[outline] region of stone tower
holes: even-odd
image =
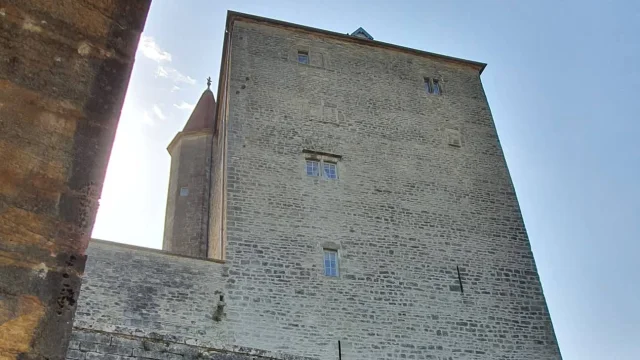
[[[92,242],[76,318],[71,359],[98,358],[97,354],[110,354],[109,358],[223,359],[219,349],[271,359],[367,360],[400,359],[467,360],[561,360],[560,354],[524,223],[481,81],[485,64],[375,41],[362,27],[349,35],[229,11],[227,18],[215,113],[213,93],[205,91],[187,125],[169,146],[172,162],[163,252],[100,241]]]
[[[480,77],[485,64],[375,41],[363,28],[346,35],[268,19],[229,13],[219,93],[218,123],[226,140],[221,148],[223,164],[212,163],[223,172],[221,225],[221,237],[228,270],[226,327],[236,343],[330,360],[340,351],[344,359],[560,359],[559,351],[520,210]]]
[[[207,229],[210,180],[211,143],[215,124],[215,110],[216,106],[213,93],[208,87],[203,93],[200,98],[182,131],[177,134],[171,142],[167,149],[171,157],[171,163],[163,244],[163,250],[183,255],[198,257],[207,257]]]

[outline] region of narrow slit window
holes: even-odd
[[[336,250],[332,250],[324,249],[324,272],[325,276],[334,277],[338,277],[338,253]]]
[[[324,171],[324,176],[329,179],[337,179],[337,168],[335,163],[331,163],[325,162],[323,163]]]
[[[427,77],[425,77],[424,80],[424,86],[426,93],[430,94],[433,93],[433,89],[431,83],[431,79]]]
[[[307,176],[319,176],[319,162],[314,160],[307,160],[306,163],[306,172]]]
[[[441,94],[441,90],[439,80],[435,79],[433,79],[433,94],[438,95],[440,95]]]
[[[298,63],[305,64],[309,64],[309,55],[307,51],[298,51]]]

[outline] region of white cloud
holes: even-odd
[[[154,104],[153,106],[153,110],[154,114],[160,119],[163,120],[167,119],[166,118],[162,111],[157,104]]]
[[[175,85],[174,85],[171,90],[171,92],[175,92],[180,90],[181,88]]]
[[[181,73],[176,69],[168,66],[159,65],[156,70],[156,75],[162,77],[167,78],[175,82],[179,82],[186,83],[192,85],[196,84],[196,80],[188,76]]]
[[[172,55],[168,52],[161,49],[153,37],[142,35],[139,45],[139,51],[146,57],[150,59],[159,63],[162,62],[172,62]]]
[[[183,74],[173,67],[166,65],[161,65],[161,63],[172,63],[172,56],[169,52],[162,50],[153,37],[142,35],[139,45],[138,50],[142,55],[158,63],[156,70],[156,76],[167,78],[177,83],[184,83],[192,85],[196,83],[195,79]],[[175,91],[180,90],[179,86],[174,86],[171,91]]]
[[[147,125],[153,126],[155,123],[155,122],[151,115],[146,111],[144,111],[142,119],[142,122]]]
[[[182,100],[180,104],[173,104],[174,107],[181,110],[187,110],[191,111],[194,109],[195,105],[196,104],[190,104]]]

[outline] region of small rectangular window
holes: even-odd
[[[433,79],[433,94],[439,95],[440,93],[441,95],[440,83],[439,85],[439,80],[435,79]]]
[[[441,95],[442,93],[442,89],[440,81],[437,79],[426,77],[424,79],[424,88],[426,93],[428,94]]]
[[[338,253],[336,250],[332,250],[324,249],[324,272],[325,276],[336,277],[338,276]]]
[[[324,176],[329,179],[337,179],[337,168],[335,163],[331,163],[325,162],[323,163],[324,167]]]
[[[306,163],[306,174],[309,176],[319,176],[319,162],[314,160],[307,160]]]
[[[298,62],[302,64],[309,64],[309,56],[307,51],[298,51]]]
[[[181,187],[180,190],[180,195],[181,197],[188,196],[189,192],[189,189],[186,187]]]
[[[430,78],[426,77],[424,79],[424,85],[425,91],[429,94],[433,92],[433,91]]]

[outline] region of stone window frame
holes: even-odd
[[[443,94],[443,80],[435,77],[423,77],[424,84],[423,86],[424,90],[427,95],[442,96]]]
[[[306,65],[310,65],[310,57],[309,52],[308,50],[304,50],[298,49],[297,52],[297,60],[298,64]],[[301,61],[301,55],[305,60],[306,61]]]
[[[337,162],[323,161],[320,163],[322,164],[323,176],[328,179],[333,180],[337,180],[338,178]]]
[[[330,279],[339,279],[343,270],[342,258],[343,254],[340,244],[330,241],[325,241],[319,245],[322,252],[322,271],[323,277]],[[336,253],[336,276],[329,276],[325,274],[325,252],[332,252]]]
[[[340,264],[339,266],[340,261],[339,250],[334,248],[328,247],[323,247],[323,273],[325,277],[336,278],[340,276]]]
[[[306,175],[309,176],[315,177],[320,176],[320,165],[321,165],[320,161],[313,159],[306,159],[305,163],[305,167]]]
[[[318,178],[322,178],[326,180],[330,180],[334,181],[340,179],[339,160],[341,160],[341,156],[339,155],[313,151],[311,150],[303,150],[305,161],[305,173],[307,177]],[[325,164],[329,164],[334,165],[335,173],[335,177],[330,177],[326,175],[325,168]],[[309,173],[309,163],[317,163],[317,173],[314,175],[313,173]]]
[[[333,71],[327,68],[327,54],[319,49],[315,48],[306,42],[302,42],[294,44],[288,52],[287,59],[295,63],[300,66]],[[305,55],[306,62],[300,60],[299,55]]]

